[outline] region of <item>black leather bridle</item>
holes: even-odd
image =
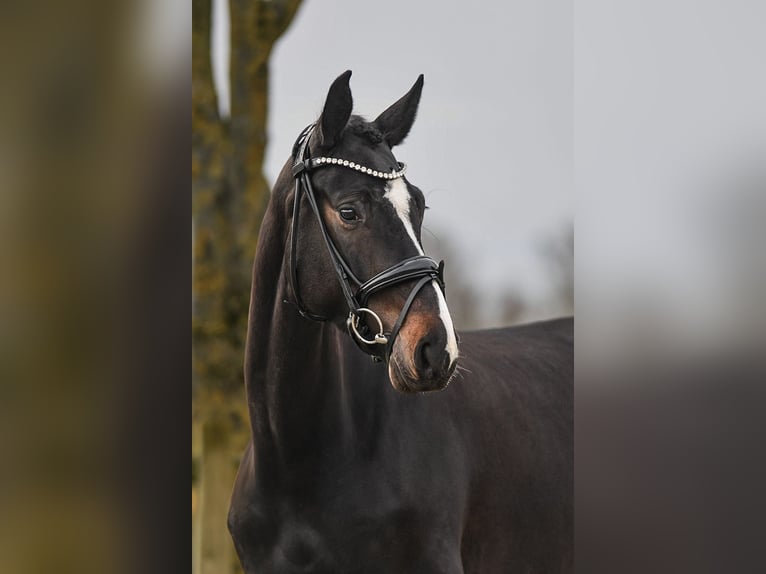
[[[374,361],[389,360],[394,342],[414,300],[421,289],[432,280],[436,280],[443,292],[445,288],[443,276],[444,262],[437,263],[430,257],[419,255],[404,260],[388,268],[363,282],[354,273],[333,242],[321,215],[310,177],[312,170],[328,166],[343,167],[342,161],[330,163],[329,158],[311,158],[307,144],[316,124],[311,124],[302,131],[293,147],[293,162],[292,173],[295,179],[295,188],[290,248],[290,281],[295,303],[301,316],[314,321],[328,320],[309,311],[303,302],[298,288],[297,265],[297,237],[300,206],[304,195],[314,213],[349,310],[349,314],[346,323],[349,334],[362,351],[370,355]],[[417,279],[390,333],[384,332],[382,322],[376,313],[367,307],[369,299],[373,294],[397,284]],[[372,333],[363,317],[374,318],[378,327],[378,333]],[[398,173],[386,174],[386,178],[391,179],[402,176]]]

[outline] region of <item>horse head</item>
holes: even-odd
[[[423,84],[422,74],[408,93],[370,122],[352,113],[353,102],[349,85],[350,70],[337,78],[330,87],[320,118],[301,135],[293,151],[292,170],[284,170],[280,178],[285,190],[285,218],[291,222],[288,240],[290,289],[300,312],[310,319],[331,321],[347,329],[360,348],[377,359],[387,361],[390,380],[394,388],[405,393],[444,389],[455,369],[458,356],[457,338],[443,292],[442,267],[423,254],[421,228],[426,207],[423,192],[404,177],[405,166],[397,161],[391,149],[403,142],[415,120]],[[289,188],[290,176],[295,180],[294,188]]]

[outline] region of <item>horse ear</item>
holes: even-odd
[[[416,115],[423,87],[424,76],[421,74],[409,92],[383,112],[374,122],[384,135],[386,141],[391,148],[401,143],[407,136],[414,122]]]
[[[349,82],[352,72],[348,70],[334,80],[329,90],[321,116],[318,123],[321,148],[329,149],[337,144],[351,114],[353,103]]]

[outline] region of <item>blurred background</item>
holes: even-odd
[[[576,3],[574,21],[574,91],[577,254],[575,272],[577,289],[575,453],[576,551],[578,572],[757,572],[763,568],[762,541],[766,460],[761,456],[766,408],[766,169],[766,77],[760,71],[766,51],[766,4],[747,0],[613,2],[594,0]]]
[[[331,81],[349,68],[356,113],[373,119],[406,92],[421,72],[426,79],[417,121],[405,144],[395,150],[398,159],[408,164],[408,179],[423,190],[429,207],[423,233],[426,252],[445,261],[450,309],[458,329],[493,327],[573,313],[572,82],[571,7],[552,3],[492,3],[479,7],[462,2],[431,4],[396,0],[382,4],[355,2],[194,0],[193,148],[194,236],[194,401],[192,498],[194,572],[223,572],[236,563],[224,527],[232,481],[249,432],[241,372],[251,266],[260,219],[270,188],[289,155],[298,132],[319,116]]]
[[[158,510],[176,499],[163,485],[188,481],[189,294],[189,185],[188,181],[190,24],[191,11],[183,0],[64,0],[2,3],[0,7],[0,67],[3,77],[0,93],[0,573],[79,573],[173,571],[171,546],[179,539]],[[183,475],[174,480],[170,467],[183,464]],[[189,512],[187,492],[176,514]],[[172,410],[181,400],[183,413]]]

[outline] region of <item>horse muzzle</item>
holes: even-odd
[[[457,358],[448,350],[448,338],[445,327],[441,322],[429,325],[419,316],[413,315],[402,330],[400,336],[395,343],[389,361],[389,376],[395,389],[404,392],[426,392],[442,390],[448,385],[457,365]]]

